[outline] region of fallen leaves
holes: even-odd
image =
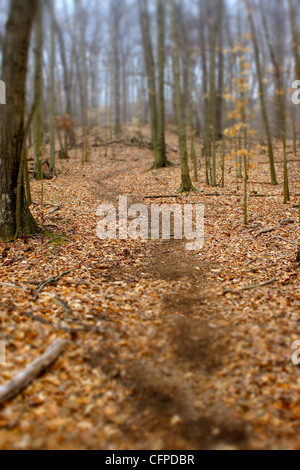
[[[148,173],[152,158],[151,151],[120,146],[115,149],[121,158],[114,159],[104,158],[104,148],[93,155],[92,162],[85,166],[83,180],[80,151],[74,150],[71,161],[61,163],[61,172],[55,182],[44,181],[45,224],[54,225],[57,239],[40,238],[0,246],[0,277],[1,339],[7,346],[7,364],[0,368],[0,386],[7,382],[43,352],[57,337],[71,341],[72,345],[53,367],[10,404],[0,410],[0,448],[26,449],[33,448],[121,449],[169,448],[188,449],[203,446],[217,448],[227,435],[230,448],[298,448],[300,378],[298,369],[290,361],[292,342],[300,339],[299,314],[300,301],[299,264],[294,261],[299,235],[297,198],[288,205],[282,205],[282,187],[265,186],[265,197],[249,198],[249,227],[243,225],[242,194],[236,191],[235,174],[226,174],[226,190],[219,188],[216,196],[201,180],[197,186],[203,193],[174,199],[174,203],[205,204],[206,242],[202,252],[186,253],[185,245],[175,241],[151,241],[115,240],[103,242],[96,238],[97,208],[102,202],[116,203],[119,195],[127,195],[132,203],[152,203],[143,196],[154,194],[176,194],[180,177],[178,167]],[[252,155],[253,165],[248,191],[258,196],[268,177],[267,157]],[[297,162],[291,164],[291,193],[300,193]],[[40,183],[33,183],[34,200],[39,200]],[[168,139],[170,147],[176,147],[176,137],[170,134]],[[42,215],[36,204],[32,209],[37,219]],[[227,429],[228,422],[235,430],[234,434]],[[274,235],[292,242],[274,239]],[[261,232],[274,227],[276,231]]]

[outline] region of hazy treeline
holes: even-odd
[[[90,125],[96,124],[127,123],[136,118],[143,123],[149,121],[149,109],[147,72],[139,11],[141,7],[149,13],[150,31],[154,60],[157,65],[157,21],[156,0],[73,0],[40,0],[43,5],[43,62],[42,66],[43,88],[43,114],[48,115],[50,111],[51,65],[51,25],[50,2],[54,5],[55,25],[55,115],[70,114],[81,124],[85,111]],[[243,99],[247,100],[247,118],[252,128],[261,129],[261,121],[258,80],[251,27],[246,10],[246,2],[230,0],[190,0],[177,2],[181,70],[185,105],[190,98],[196,131],[204,130],[213,107],[217,110],[216,124],[218,134],[225,127],[230,127],[242,117],[237,109]],[[260,58],[266,103],[270,117],[270,126],[273,135],[279,135],[281,128],[282,93],[284,92],[287,105],[287,114],[290,132],[296,111],[291,105],[291,83],[297,79],[295,54],[299,54],[299,9],[295,0],[250,0],[249,4],[252,11]],[[169,123],[174,120],[174,102],[169,11],[165,25],[165,84],[166,114]],[[34,28],[29,63],[28,90],[27,101],[29,109],[34,95],[34,60],[36,27]],[[1,26],[1,38],[4,32],[8,4],[7,0],[0,2]],[[281,74],[282,90],[279,86],[277,64]],[[187,77],[187,67],[190,72]]]

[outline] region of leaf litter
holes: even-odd
[[[147,449],[299,449],[300,418],[300,369],[291,363],[292,343],[300,338],[299,314],[300,298],[299,265],[294,259],[299,238],[298,198],[293,197],[291,204],[284,205],[282,184],[275,187],[264,184],[268,181],[268,165],[265,155],[259,155],[257,165],[250,171],[249,192],[256,194],[267,192],[266,197],[249,197],[249,225],[243,226],[243,194],[237,191],[235,176],[226,172],[226,189],[217,188],[217,196],[204,182],[204,170],[200,172],[201,179],[196,185],[203,193],[184,196],[180,202],[205,205],[205,247],[199,252],[188,252],[182,241],[126,240],[101,241],[96,237],[97,207],[103,203],[117,203],[119,195],[127,195],[130,203],[152,204],[145,196],[175,195],[180,185],[179,166],[151,172],[152,154],[150,150],[116,145],[113,155],[104,156],[104,148],[93,149],[91,162],[82,167],[79,150],[73,151],[72,160],[60,163],[60,175],[53,181],[44,181],[44,200],[50,205],[33,205],[33,214],[51,235],[0,246],[0,340],[6,344],[7,363],[0,366],[0,386],[5,384],[37,358],[58,339],[70,340],[68,348],[51,367],[16,398],[0,407],[0,445],[2,449],[106,449],[110,450]],[[299,164],[294,160],[290,165],[292,194],[300,193]],[[40,182],[32,182],[33,200],[40,201]],[[176,137],[171,132],[168,136],[169,147],[176,148]],[[178,198],[160,199],[167,204],[178,203]],[[170,157],[177,164],[178,155],[173,152]]]

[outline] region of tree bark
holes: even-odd
[[[164,92],[165,82],[165,22],[166,11],[165,7],[164,0],[157,0],[157,12],[158,34],[158,93],[157,116],[157,157],[155,166],[158,168],[166,167],[168,163],[167,161],[165,137],[165,96]]]
[[[223,98],[224,86],[224,61],[223,44],[224,36],[223,32],[224,28],[224,11],[225,7],[224,0],[220,0],[219,8],[220,8],[218,32],[219,37],[218,38],[218,85],[216,101],[216,131],[217,139],[221,140],[223,137],[223,106],[224,102]]]
[[[63,82],[66,104],[66,114],[72,117],[72,98],[71,96],[72,88],[73,68],[75,52],[75,35],[72,36],[72,50],[70,60],[71,64],[68,68],[67,62],[66,51],[64,39],[63,34],[61,28],[56,21],[55,27],[58,39],[61,62],[63,67]],[[69,144],[72,149],[76,146],[76,138],[75,133],[73,128],[71,128],[69,138]]]
[[[87,65],[86,42],[86,34],[84,24],[83,16],[83,12],[80,0],[76,0],[76,7],[77,21],[79,24],[80,50],[80,65],[81,85],[81,108],[83,132],[82,160],[83,164],[89,161],[88,136],[89,131],[88,112],[88,74]]]
[[[179,145],[181,164],[181,185],[180,192],[189,192],[194,190],[191,180],[189,171],[188,160],[187,142],[185,122],[183,98],[181,88],[180,59],[179,61],[178,28],[176,5],[175,0],[169,0],[171,12],[171,27],[172,47],[173,69],[174,90],[175,96],[175,102],[177,122]]]
[[[216,141],[217,107],[216,84],[216,50],[220,13],[221,15],[221,6],[222,0],[214,0],[214,3],[212,13],[212,23],[210,37],[210,61],[209,84],[209,133],[211,140],[212,144],[211,151],[212,160],[211,177],[211,184],[213,187],[217,187],[216,170]]]
[[[37,9],[35,27],[35,66],[34,89],[34,98],[36,109],[35,108],[34,131],[35,144],[34,153],[34,178],[39,180],[43,179],[42,146],[42,116],[43,94],[43,61],[42,57],[43,45],[43,14],[44,0],[40,0],[37,5]]]
[[[12,0],[6,31],[3,49],[3,57],[2,72],[3,80],[7,85],[7,104],[0,107],[0,163],[0,240],[5,242],[13,240],[16,234],[17,204],[17,195],[18,177],[22,156],[22,149],[24,144],[24,121],[27,66],[31,31],[38,0]],[[22,182],[20,189],[20,219],[21,231],[26,235],[30,235],[40,231],[29,210],[25,195],[24,187]]]
[[[265,95],[263,79],[259,49],[256,33],[256,30],[252,14],[251,7],[249,0],[245,0],[246,2],[249,23],[250,25],[254,50],[257,74],[259,89],[259,94],[261,107],[262,119],[264,125],[267,138],[271,178],[271,182],[273,185],[277,185],[277,181],[276,174],[273,147],[271,131],[265,99]]]
[[[185,24],[183,12],[183,6],[182,1],[180,6],[181,12],[181,19],[180,26],[182,38],[183,59],[184,69],[184,86],[185,106],[187,109],[188,119],[190,130],[191,149],[190,154],[193,165],[194,175],[194,181],[197,182],[198,178],[197,159],[195,145],[195,134],[194,117],[192,100],[192,96],[191,69],[191,54],[189,36]]]
[[[143,42],[144,54],[147,77],[148,85],[148,91],[150,112],[151,124],[152,140],[154,152],[155,162],[155,167],[157,164],[157,105],[156,100],[157,96],[156,92],[155,73],[155,64],[153,52],[153,48],[151,40],[150,27],[150,21],[148,7],[148,0],[139,0],[138,3],[139,8],[140,24],[142,34]]]
[[[56,53],[55,48],[55,18],[54,3],[50,0],[49,5],[51,17],[51,41],[50,74],[50,128],[50,163],[49,174],[53,176],[56,174],[55,167],[55,129],[54,125],[55,109],[55,57]]]
[[[295,63],[295,74],[297,79],[300,79],[300,65],[299,44],[299,33],[297,25],[297,21],[296,19],[297,17],[295,5],[294,6],[293,0],[288,0],[289,10],[290,21],[291,27],[293,46],[293,51]]]
[[[287,113],[286,100],[286,94],[284,84],[284,78],[282,72],[284,70],[284,66],[279,61],[276,57],[274,48],[272,44],[269,32],[266,13],[264,7],[262,0],[260,0],[260,6],[262,18],[263,25],[266,37],[266,40],[274,70],[275,86],[275,102],[278,102],[277,107],[277,111],[279,118],[279,123],[280,127],[277,132],[277,136],[281,139],[283,135],[286,136],[286,117]]]
[[[114,77],[113,75],[114,87],[114,130],[116,136],[120,135],[122,130],[121,123],[121,72],[120,49],[120,14],[121,4],[120,0],[112,0],[111,3],[111,9],[110,13],[111,17],[111,34],[112,42],[113,64],[113,69]]]

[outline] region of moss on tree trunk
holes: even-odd
[[[17,213],[16,194],[14,193],[11,199],[7,196],[6,202],[2,201],[0,204],[2,211],[0,218],[0,241],[5,242],[12,242],[16,236],[22,235],[27,236],[33,235],[42,231],[34,219],[30,211],[25,197],[23,184],[22,186],[21,191],[21,200],[19,224],[19,228],[17,228],[17,219],[18,215]]]

